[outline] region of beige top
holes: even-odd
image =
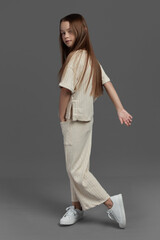
[[[95,102],[97,98],[94,100],[93,96],[90,96],[90,92],[92,87],[92,76],[90,80],[90,81],[86,94],[84,90],[88,82],[89,76],[91,69],[91,64],[90,59],[85,73],[84,78],[79,89],[75,91],[75,87],[83,73],[83,70],[85,66],[85,62],[87,54],[86,50],[81,50],[76,51],[71,58],[66,68],[66,70],[63,74],[59,86],[62,87],[69,89],[71,92],[71,97],[69,102],[67,108],[65,116],[66,119],[72,119],[72,121],[90,121],[92,118],[94,114],[94,102]],[[101,68],[102,74],[102,85],[110,80],[109,78],[104,71],[100,63],[99,63]],[[74,64],[77,63],[77,66],[75,70]]]

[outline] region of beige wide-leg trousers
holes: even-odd
[[[71,201],[75,202],[79,201],[84,211],[88,209],[96,206],[106,201],[110,196],[93,175],[89,170],[90,166],[90,157],[92,141],[92,130],[94,119],[93,117],[92,120],[87,122],[79,121],[73,121],[70,119],[66,119],[68,121],[60,122],[63,138],[65,156],[66,168],[68,175],[70,183],[71,197]]]

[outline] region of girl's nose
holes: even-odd
[[[65,39],[70,35],[67,33],[65,33]]]

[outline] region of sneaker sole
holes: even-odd
[[[73,222],[68,223],[66,222],[61,222],[60,220],[59,224],[62,225],[71,225],[75,224],[75,223],[83,218],[83,217],[84,216],[80,217],[76,220]]]

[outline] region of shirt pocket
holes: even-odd
[[[72,145],[71,129],[71,125],[70,121],[63,121],[61,122],[60,123],[60,124],[62,132],[64,145]]]

